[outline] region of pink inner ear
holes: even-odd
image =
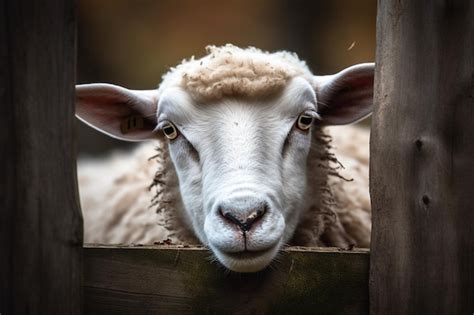
[[[361,77],[359,76],[360,77],[355,77],[348,80],[346,84],[348,85],[350,90],[366,90],[368,89],[372,91],[369,93],[373,93],[373,86],[374,80],[373,76],[366,77],[366,76]]]
[[[365,64],[351,67],[333,76],[330,80],[326,80],[325,84],[320,87],[318,98],[320,107],[319,112],[322,117],[322,123],[329,125],[339,125],[351,123],[361,119],[367,116],[372,112],[373,96],[373,83],[374,81],[373,64]]]
[[[153,137],[152,132],[156,124],[156,91],[132,91],[120,87],[107,84],[90,84],[76,87],[76,114],[82,121],[98,130],[103,132],[113,137],[125,140],[135,141],[144,140]],[[134,117],[139,117],[144,119],[129,119]]]

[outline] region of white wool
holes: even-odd
[[[299,60],[296,54],[285,51],[271,53],[252,47],[244,49],[229,44],[220,47],[212,46],[205,47],[208,54],[199,59],[184,60],[181,64],[173,68],[163,76],[163,80],[159,88],[159,93],[171,87],[182,87],[197,101],[201,103],[210,102],[226,96],[236,96],[253,98],[267,96],[279,91],[287,84],[289,80],[297,76],[304,77],[308,82],[313,83],[313,76],[304,61]]]
[[[170,162],[167,143],[158,142],[139,145],[133,152],[115,153],[104,159],[79,161],[78,169],[81,200],[85,224],[85,239],[86,243],[131,244],[150,244],[170,241],[176,244],[198,244],[197,238],[190,231],[190,217],[181,217],[185,213],[174,165]],[[361,247],[368,247],[370,240],[371,217],[368,187],[368,131],[352,126],[322,128],[319,124],[312,128],[313,139],[307,161],[305,191],[294,189],[305,195],[301,212],[302,218],[297,225],[291,244],[307,246],[333,246],[346,247],[352,244]],[[269,53],[252,47],[244,49],[231,45],[221,47],[209,46],[207,55],[199,59],[186,60],[163,76],[163,80],[158,89],[157,99],[166,98],[165,92],[177,87],[191,97],[195,104],[204,106],[228,97],[243,99],[264,99],[282,91],[300,78],[316,90],[325,79],[320,77],[318,83],[304,61],[299,60],[295,54],[284,52]],[[338,168],[335,160],[333,153],[345,168]],[[334,140],[331,144],[325,133],[329,133]]]
[[[342,225],[347,234],[351,235],[355,242],[360,247],[369,247],[370,242],[371,222],[371,209],[369,193],[369,131],[364,129],[353,126],[339,126],[328,128],[333,139],[334,151],[337,158],[345,168],[338,171],[340,175],[351,180],[350,182],[344,181],[337,177],[330,177],[329,181],[336,204],[333,209],[337,214]]]
[[[80,159],[78,165],[78,176],[81,206],[83,211],[84,221],[84,243],[122,244],[151,244],[169,239],[174,243],[186,242],[191,243],[196,243],[193,237],[184,232],[180,233],[180,238],[177,237],[176,232],[181,230],[179,222],[175,222],[169,211],[156,212],[156,207],[151,207],[151,201],[156,192],[149,188],[156,171],[166,165],[160,165],[154,160],[149,159],[156,154],[156,149],[161,144],[148,142],[139,145],[130,152],[115,152],[106,158],[100,159]]]
[[[187,231],[183,229],[182,218],[176,217],[176,207],[182,207],[179,201],[179,193],[173,168],[165,159],[148,159],[156,154],[156,148],[163,148],[160,143],[147,143],[138,145],[132,152],[114,153],[103,159],[84,159],[79,161],[78,169],[81,204],[84,216],[85,236],[85,243],[130,244],[151,244],[169,239],[174,243],[198,244],[197,240]],[[337,220],[324,226],[323,236],[328,239],[323,244],[317,240],[307,240],[306,246],[322,245],[343,246],[352,243],[360,247],[368,247],[370,240],[371,219],[368,180],[369,134],[367,130],[352,126],[327,127],[326,129],[333,138],[333,152],[345,168],[338,171],[340,175],[353,181],[348,182],[336,176],[329,176],[329,183],[335,203],[331,208],[337,215]],[[156,173],[166,169],[170,172],[166,176],[173,185],[166,187],[168,195],[164,193],[162,198],[176,199],[171,203],[161,201],[162,211],[157,214],[156,207],[150,207],[152,198],[156,195],[154,189],[148,189]],[[301,230],[311,227],[301,226]]]

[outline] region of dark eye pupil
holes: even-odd
[[[166,127],[163,130],[166,135],[172,135],[174,132],[174,128],[170,126]]]
[[[308,125],[312,123],[312,117],[304,116],[303,115],[300,119],[300,123],[305,124],[303,125]]]

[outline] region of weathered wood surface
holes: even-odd
[[[82,220],[77,197],[75,162],[75,142],[73,137],[75,64],[75,5],[73,0],[42,1],[1,1],[0,10],[0,196],[0,311],[1,315],[22,314],[82,314],[81,289],[82,269]]]
[[[86,314],[129,314],[220,313],[241,313],[260,314],[267,313],[302,314],[306,313],[331,314],[366,314],[368,310],[368,250],[340,251],[333,249],[293,249],[283,252],[277,261],[268,270],[255,274],[240,274],[230,273],[214,262],[209,251],[201,249],[150,247],[86,247],[84,251],[84,308]]]
[[[474,310],[474,61],[474,4],[473,0],[441,1],[381,0],[378,7],[376,76],[375,83],[375,112],[373,118],[371,145],[371,193],[373,213],[370,284],[370,306],[372,314],[472,314]]]

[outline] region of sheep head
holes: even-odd
[[[108,84],[79,85],[76,89],[76,114],[82,121],[115,138],[134,141],[157,139],[168,142],[169,152],[178,177],[184,214],[190,228],[204,245],[208,246],[223,265],[236,272],[254,272],[265,268],[292,237],[305,209],[307,185],[307,162],[315,129],[330,124],[347,124],[365,117],[371,112],[373,89],[373,64],[355,65],[331,76],[314,76],[295,55],[284,52],[270,54],[253,48],[241,49],[234,46],[210,47],[210,53],[201,59],[185,61],[165,75],[159,89],[146,91],[135,91]]]

